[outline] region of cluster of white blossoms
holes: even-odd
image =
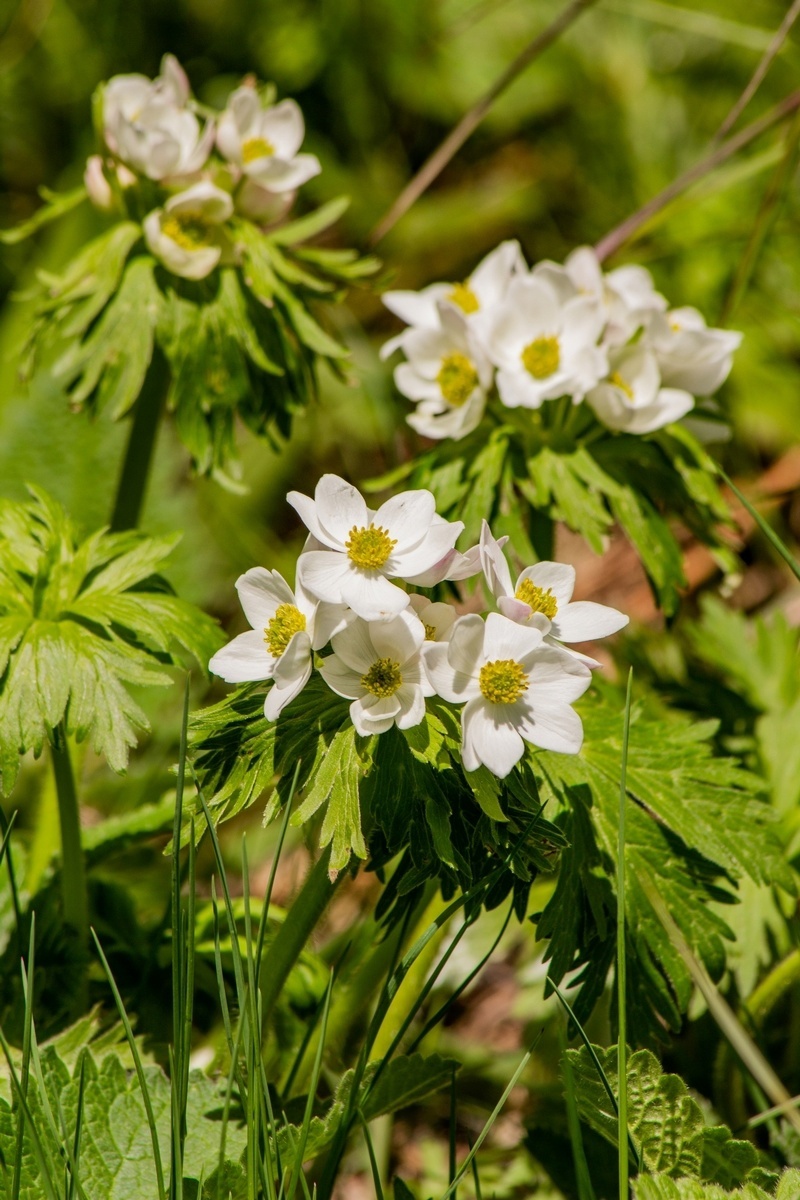
[[[567,397],[575,405],[587,403],[606,428],[644,435],[686,416],[698,397],[710,397],[727,377],[741,334],[709,327],[695,308],[668,309],[668,301],[656,290],[650,273],[641,266],[626,266],[604,274],[592,248],[577,248],[562,265],[546,260],[528,269],[517,241],[504,242],[488,255],[465,282],[433,284],[419,291],[391,291],[384,294],[383,303],[409,327],[383,345],[383,358],[401,349],[406,360],[396,367],[394,377],[399,391],[417,405],[407,422],[430,439],[462,438],[476,428],[493,393],[506,408],[540,409],[547,402]]]
[[[544,561],[526,569],[514,583],[502,546],[484,522],[480,543],[465,554],[454,549],[464,525],[437,516],[433,494],[425,490],[405,491],[372,511],[355,488],[335,475],[324,475],[312,498],[294,491],[287,496],[309,531],[293,591],[279,573],[255,566],[239,578],[236,587],[251,630],[236,637],[210,660],[210,670],[232,684],[272,679],[265,701],[265,716],[273,721],[304,687],[315,668],[334,693],[350,700],[350,719],[363,737],[418,725],[425,718],[426,698],[436,695],[461,708],[463,767],[470,772],[483,764],[496,775],[505,778],[522,756],[525,742],[564,753],[576,753],[582,744],[582,724],[571,706],[588,687],[595,661],[564,644],[592,640],[621,630],[629,618],[611,608],[590,602],[573,602],[574,568]],[[408,590],[481,574],[495,612],[459,616],[454,606]]]
[[[144,217],[143,226],[148,249],[175,274],[193,280],[205,278],[220,262],[235,261],[235,249],[225,225],[235,213],[259,224],[277,220],[289,210],[297,189],[321,171],[316,156],[299,152],[306,132],[300,107],[290,98],[273,105],[253,86],[247,84],[231,92],[224,111],[211,116],[192,99],[187,76],[173,55],[165,55],[156,80],[137,74],[115,76],[102,87],[102,130],[105,152],[89,158],[84,177],[90,200],[100,209],[113,210],[125,192],[145,180],[158,189],[158,205]]]

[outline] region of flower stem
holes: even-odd
[[[262,1009],[262,1041],[265,1036],[268,1020],[283,987],[314,929],[346,873],[341,871],[332,881],[328,873],[330,850],[321,856],[308,875],[276,937],[263,956],[259,983]]]
[[[170,382],[170,376],[167,361],[160,349],[155,345],[152,358],[136,403],[109,527],[116,532],[136,528],[140,520],[160,419]]]
[[[82,948],[88,939],[88,908],[85,866],[82,846],[77,795],[65,726],[63,720],[56,729],[52,749],[52,759],[58,804],[62,851],[61,876],[63,915],[65,923],[78,935]]]

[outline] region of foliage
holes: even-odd
[[[746,1183],[732,1192],[713,1184],[704,1184],[692,1179],[675,1179],[660,1175],[640,1178],[634,1185],[635,1200],[726,1200],[730,1197],[740,1200],[769,1200],[770,1196],[777,1200],[790,1200],[797,1195],[800,1187],[800,1173],[794,1170],[787,1170],[781,1175],[775,1192],[765,1190],[754,1183]]]
[[[203,666],[219,641],[215,622],[171,593],[166,582],[155,574],[175,544],[176,538],[150,538],[134,532],[117,534],[100,531],[81,540],[62,508],[40,491],[32,489],[28,504],[0,503],[0,787],[7,795],[16,780],[20,753],[32,750],[37,756],[62,721],[79,741],[87,738],[114,770],[123,771],[138,729],[148,728],[145,714],[124,686],[165,686],[172,680],[161,668],[192,656]]]

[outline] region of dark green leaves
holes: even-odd
[[[9,793],[17,774],[19,754],[32,749],[37,755],[61,721],[80,740],[87,738],[114,770],[123,771],[139,730],[147,727],[146,717],[127,689],[132,686],[169,684],[172,680],[162,667],[193,657],[204,666],[220,641],[215,622],[169,592],[165,582],[154,577],[176,542],[174,538],[148,538],[136,533],[95,533],[81,541],[62,509],[42,493],[33,492],[30,503],[0,502],[0,792]]]

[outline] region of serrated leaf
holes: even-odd
[[[292,819],[292,825],[304,824],[327,800],[327,806],[320,834],[320,848],[331,845],[330,870],[334,874],[348,865],[352,853],[363,860],[368,856],[361,826],[359,795],[359,781],[367,771],[370,758],[362,739],[359,739],[353,726],[349,724],[334,736],[325,758],[315,774],[313,785]]]
[[[288,245],[306,240],[322,232],[340,219],[351,203],[349,197],[342,196],[327,202],[318,209],[302,217],[293,219],[270,233],[269,239],[278,245]]]
[[[646,1170],[676,1179],[688,1176],[714,1183],[735,1184],[742,1183],[759,1159],[752,1143],[734,1139],[726,1126],[706,1126],[702,1110],[680,1076],[664,1073],[656,1057],[649,1050],[638,1050],[629,1057],[627,1074],[628,1126]],[[586,1047],[566,1051],[574,1074],[578,1109],[582,1120],[613,1144],[617,1143],[618,1120],[595,1064]],[[618,1096],[617,1048],[594,1048],[612,1091]]]
[[[777,1192],[774,1196],[754,1183],[746,1183],[732,1192],[720,1186],[686,1178],[676,1180],[664,1175],[639,1177],[633,1184],[634,1200],[795,1200],[800,1186],[800,1173],[788,1171],[782,1176]]]

